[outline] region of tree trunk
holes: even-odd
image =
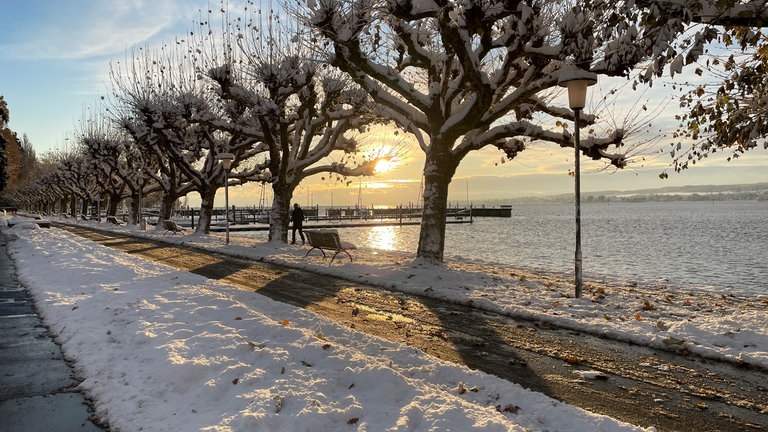
[[[88,216],[89,214],[89,209],[91,201],[87,198],[82,198],[81,201],[80,210],[80,214],[83,216]]]
[[[117,211],[121,198],[121,194],[109,194],[107,212],[106,214],[109,216],[116,216]]]
[[[218,188],[211,186],[199,192],[201,197],[201,205],[198,225],[195,232],[201,234],[209,234],[215,196]]]
[[[157,222],[156,230],[164,230],[164,227],[161,221],[171,219],[172,214],[173,210],[174,204],[178,198],[173,194],[167,191],[165,191],[162,196],[160,204],[158,223]]]
[[[287,244],[290,218],[290,206],[293,193],[293,188],[283,185],[278,182],[273,185],[273,200],[272,209],[270,215],[270,225],[268,241],[279,241]]]
[[[457,165],[453,161],[451,155],[447,153],[443,153],[438,150],[431,150],[438,148],[433,141],[430,151],[426,156],[424,174],[423,212],[417,253],[417,257],[433,262],[442,262],[444,255],[446,220],[448,197],[448,189]]]
[[[132,225],[139,225],[141,217],[139,213],[140,212],[139,203],[139,195],[137,190],[136,192],[132,194],[131,201],[131,215],[130,221]]]

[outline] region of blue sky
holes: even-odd
[[[109,61],[122,59],[131,47],[171,40],[191,25],[197,8],[182,4],[191,2],[161,0],[150,1],[142,0],[121,1],[116,0],[2,0],[0,17],[0,94],[4,95],[11,111],[10,128],[20,134],[25,133],[39,152],[66,146],[65,137],[75,129],[76,122],[82,118],[84,107],[95,107],[98,97],[108,93]]]
[[[99,97],[109,92],[109,61],[121,61],[132,47],[157,46],[183,36],[203,10],[217,1],[152,0],[3,0],[0,6],[0,93],[9,105],[11,116],[10,128],[20,134],[27,134],[38,154],[54,149],[66,149],[68,136],[74,131],[86,108],[95,107]],[[463,202],[468,194],[472,200],[572,192],[574,182],[567,172],[573,165],[572,150],[542,145],[525,151],[515,161],[496,166],[501,154],[495,151],[477,153],[465,160],[452,183],[451,200]],[[716,155],[700,165],[681,174],[671,172],[668,180],[660,180],[657,175],[669,165],[670,158],[650,152],[643,162],[621,172],[602,171],[603,165],[583,160],[582,190],[586,192],[609,189],[626,190],[692,184],[750,183],[768,181],[768,152],[757,151],[731,163],[725,162],[725,154]],[[365,179],[354,187],[331,186],[318,180],[305,184],[298,193],[308,202],[325,203],[333,197],[337,203],[356,203],[361,188],[369,197],[370,203],[393,204],[417,200],[423,157],[417,149],[403,166],[373,179]],[[641,98],[651,98],[651,105],[670,92],[657,86],[654,93],[643,94],[627,92],[620,103],[629,104]],[[234,202],[254,204],[254,188],[234,188]],[[655,122],[668,123],[674,114],[674,102]],[[592,95],[607,90],[605,82]]]

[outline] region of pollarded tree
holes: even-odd
[[[123,144],[128,151],[139,156],[133,159],[141,160],[144,167],[138,181],[144,178],[147,182],[142,184],[142,193],[147,194],[157,191],[161,192],[159,213],[158,220],[165,220],[170,219],[177,201],[193,190],[192,184],[188,182],[176,163],[170,163],[171,157],[159,143],[160,136],[151,132],[147,125],[137,121],[130,114],[119,119],[120,128],[125,131],[128,137]],[[156,224],[156,230],[164,229],[162,224]],[[126,169],[126,174],[131,175],[131,171]],[[134,177],[138,173],[133,173]]]
[[[14,187],[11,191],[7,191],[7,198],[14,206],[37,211],[55,212],[57,205],[64,210],[65,204],[64,199],[67,193],[59,182],[54,178],[60,156],[59,152],[44,153],[38,161],[34,151],[24,146],[22,147],[26,157],[31,157],[34,163],[28,163],[24,166],[33,167],[32,172],[25,174],[25,181],[21,182],[18,187]]]
[[[290,206],[295,190],[303,180],[311,176],[328,173],[344,176],[372,175],[377,160],[349,156],[358,152],[358,141],[348,132],[357,131],[375,120],[370,111],[370,100],[365,92],[337,70],[313,58],[317,51],[312,41],[303,35],[301,25],[291,22],[295,27],[289,28],[270,12],[262,21],[261,10],[253,10],[254,14],[245,20],[236,20],[231,27],[232,46],[240,47],[238,52],[228,51],[221,59],[225,64],[210,69],[209,76],[220,86],[218,91],[223,103],[230,108],[221,112],[227,113],[226,124],[218,124],[222,129],[249,135],[267,148],[260,179],[271,183],[274,197],[270,217],[269,241],[287,242]]]
[[[193,41],[181,41],[173,46],[166,46],[152,52],[143,49],[135,50],[133,58],[124,64],[113,67],[113,80],[117,102],[121,107],[115,109],[120,115],[120,121],[145,154],[153,155],[160,164],[149,173],[162,186],[166,197],[177,197],[192,191],[199,192],[201,199],[201,211],[197,232],[209,233],[214,199],[218,189],[222,187],[226,176],[222,165],[217,159],[217,154],[228,153],[234,154],[233,168],[247,166],[230,175],[230,179],[245,179],[257,176],[260,168],[243,163],[264,151],[255,138],[237,129],[223,130],[216,125],[218,120],[227,116],[228,107],[218,104],[218,98],[210,89],[213,83],[202,74],[201,63],[203,55],[216,55],[210,52],[202,53],[209,46]],[[213,35],[206,35],[204,41],[211,39]]]
[[[22,188],[16,190],[9,195],[10,200],[20,207],[35,211],[50,213],[55,212],[57,205],[62,213],[66,212],[68,192],[60,181],[59,173],[54,169],[46,172],[39,172],[36,177]]]
[[[79,214],[86,215],[88,212],[88,207],[98,195],[99,190],[95,180],[99,173],[88,156],[79,151],[66,151],[60,155],[55,170],[51,172],[49,179],[58,183],[70,201],[69,205],[73,215]],[[76,208],[78,199],[80,204],[80,209]]]
[[[628,76],[640,62],[649,62],[638,80],[650,80],[661,73],[667,62],[683,52],[695,57],[713,34],[706,27],[686,39],[675,40],[689,26],[691,14],[666,12],[660,8],[638,9],[633,1],[595,0],[581,1],[487,0],[309,0],[311,22],[331,44],[332,64],[346,72],[394,117],[402,128],[414,134],[425,155],[424,178],[424,209],[417,256],[433,262],[443,260],[448,185],[465,155],[487,147],[496,147],[511,159],[526,148],[527,143],[538,140],[573,148],[574,141],[561,120],[573,120],[573,112],[552,97],[562,71],[574,66],[608,76]],[[581,142],[581,152],[594,159],[603,159],[619,168],[627,164],[621,147],[624,131],[607,129],[604,136],[591,135]],[[596,119],[587,115],[580,126],[592,125]]]
[[[89,117],[83,117],[76,135],[76,141],[84,155],[88,157],[98,173],[95,177],[95,181],[101,191],[108,198],[107,215],[112,216],[116,215],[119,203],[125,198],[132,196],[133,209],[131,223],[138,223],[140,219],[138,204],[138,192],[144,185],[137,172],[140,168],[151,172],[151,161],[147,161],[132,143],[126,134],[115,126],[110,119],[103,115],[97,114],[92,111]]]

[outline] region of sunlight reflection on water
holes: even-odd
[[[398,236],[394,226],[377,226],[367,230],[367,240],[365,244],[374,249],[393,251],[393,250],[397,250]]]

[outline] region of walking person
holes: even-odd
[[[298,229],[303,245],[305,242],[305,238],[303,232],[303,228],[304,215],[303,211],[298,203],[295,203],[293,209],[291,213],[292,229],[292,240],[291,244],[296,244],[296,232]]]

